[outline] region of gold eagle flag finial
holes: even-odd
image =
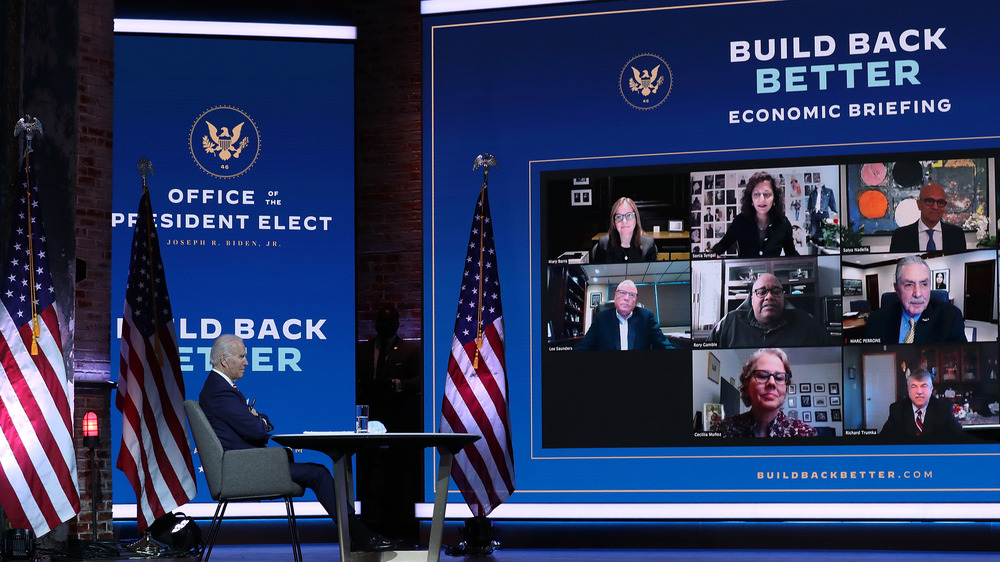
[[[144,156],[140,158],[137,164],[137,170],[142,180],[142,186],[144,190],[148,190],[147,176],[154,174],[152,162]]]
[[[473,170],[476,170],[484,166],[484,186],[486,185],[490,166],[496,168],[498,167],[496,159],[493,155],[484,152],[484,153],[477,156],[474,162],[474,166]]]
[[[23,118],[19,119],[15,125],[13,133],[15,138],[23,135],[26,140],[26,147],[29,152],[31,149],[32,141],[35,135],[43,135],[42,125],[38,119],[26,114]]]

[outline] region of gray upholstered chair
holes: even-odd
[[[211,496],[219,502],[210,526],[200,560],[208,560],[218,534],[222,519],[229,502],[259,501],[284,498],[291,533],[294,561],[301,561],[302,557],[292,499],[304,495],[304,489],[290,479],[288,453],[284,448],[274,447],[224,451],[218,438],[197,401],[185,400],[184,406]]]

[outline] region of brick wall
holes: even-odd
[[[423,306],[422,137],[422,34],[419,0],[388,0],[373,2],[358,0],[355,5],[355,23],[358,37],[355,52],[356,162],[355,203],[357,336],[363,340],[373,336],[376,310],[384,304],[395,304],[400,313],[400,337],[422,339]]]
[[[112,146],[114,65],[113,58],[113,0],[80,0],[79,74],[77,103],[79,114],[78,127],[76,257],[86,263],[86,278],[76,284],[75,372],[77,379],[107,381],[109,374],[111,262]]]
[[[75,519],[69,521],[68,535],[87,540],[93,539],[92,467],[89,448],[85,447],[82,432],[82,421],[87,412],[93,411],[98,415],[100,434],[100,442],[94,450],[94,463],[97,467],[97,535],[98,539],[109,539],[113,537],[112,505],[112,478],[110,413],[112,409],[111,395],[113,388],[109,383],[84,383],[78,382],[76,386],[74,424],[75,431],[74,436],[78,473],[78,488],[81,498],[80,511]]]
[[[91,484],[89,450],[82,446],[81,421],[87,411],[96,411],[101,423],[101,443],[95,451],[101,491],[98,506],[98,539],[108,539],[113,537],[111,507],[112,479],[110,416],[119,413],[111,407],[110,369],[111,289],[111,233],[113,93],[114,66],[113,57],[113,0],[79,0],[78,86],[76,103],[78,109],[76,211],[76,255],[79,262],[85,263],[85,278],[77,281],[75,300],[74,363],[76,384],[74,425],[76,436],[79,489],[81,493],[81,512],[69,525],[69,535],[84,539],[92,539]],[[82,271],[78,265],[78,279]]]

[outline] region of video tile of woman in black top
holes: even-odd
[[[655,240],[643,231],[637,207],[633,200],[627,197],[622,197],[611,206],[610,223],[608,233],[601,236],[591,251],[590,262],[598,264],[644,262],[653,262],[657,260],[657,251]]]
[[[738,248],[738,257],[743,258],[766,257],[776,257],[781,255],[783,249],[786,256],[799,255],[794,246],[792,227],[784,212],[784,202],[783,191],[776,187],[777,183],[769,173],[760,171],[752,175],[748,181],[741,200],[741,212],[730,224],[725,235],[711,250],[718,255],[724,254],[735,242]]]

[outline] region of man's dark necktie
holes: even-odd
[[[379,352],[376,364],[376,368],[375,377],[377,381],[382,378],[384,374],[386,360],[390,346],[384,345],[379,348]]]

